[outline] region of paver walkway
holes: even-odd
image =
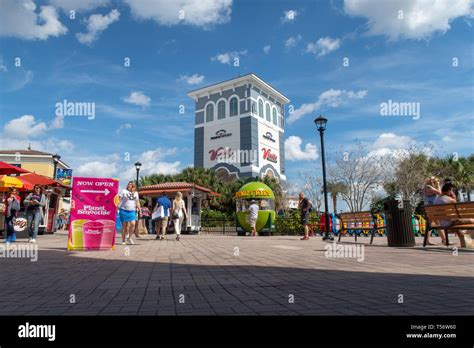
[[[474,251],[460,249],[457,255],[444,247],[389,248],[385,246],[387,238],[377,237],[373,246],[368,246],[369,238],[359,238],[364,245],[364,260],[360,262],[353,258],[326,258],[325,244],[319,236],[305,242],[294,236],[268,237],[248,237],[204,235],[183,236],[178,243],[170,235],[166,241],[156,241],[153,236],[137,240],[134,246],[118,245],[116,251],[68,252],[65,247],[67,237],[64,232],[38,237],[38,262],[32,262],[28,259],[0,258],[0,315],[263,315],[386,315],[390,314],[413,315],[474,315],[473,279]],[[355,244],[352,237],[343,238],[343,245]],[[417,237],[417,244],[421,245],[422,239]]]

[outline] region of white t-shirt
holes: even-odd
[[[249,206],[249,218],[255,220],[257,219],[258,215],[259,208],[257,204],[253,204]]]
[[[121,193],[120,192],[121,203],[119,208],[125,210],[131,211],[135,211],[137,206],[136,202],[139,198],[138,192],[131,192],[126,189],[123,189]]]

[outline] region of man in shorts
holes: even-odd
[[[312,206],[311,202],[310,202],[307,197],[306,199],[303,191],[299,195],[299,206],[301,217],[301,224],[303,225],[304,229],[304,236],[300,239],[303,240],[309,240],[309,226],[308,228],[309,220],[309,211]]]
[[[157,235],[156,240],[164,240],[165,238],[167,228],[170,215],[171,202],[167,196],[163,192],[161,197],[157,199],[156,204],[156,209],[158,209],[158,215],[159,217],[156,224],[156,231]],[[160,228],[161,230],[161,236],[160,233]]]
[[[248,210],[248,215],[247,220],[252,230],[251,234],[252,236],[256,236],[256,224],[258,217],[259,206],[258,206],[256,201],[252,200]]]

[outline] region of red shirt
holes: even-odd
[[[4,202],[5,206],[4,216],[7,216],[8,208],[8,201],[7,199],[9,198],[5,198]],[[19,203],[21,203],[21,200],[20,196],[16,195],[15,196]]]

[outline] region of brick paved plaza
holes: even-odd
[[[178,243],[170,235],[166,241],[155,241],[153,236],[137,240],[137,244],[129,247],[130,255],[126,255],[126,247],[118,245],[116,251],[66,252],[66,233],[38,237],[38,262],[32,262],[28,259],[0,259],[0,315],[247,315],[382,315],[395,314],[408,315],[455,314],[474,315],[474,298],[472,294],[474,253],[470,250],[460,250],[457,256],[441,246],[426,248],[419,247],[406,249],[385,247],[386,238],[376,238],[373,246],[368,246],[369,238],[359,239],[365,246],[365,258],[363,262],[346,258],[325,258],[324,242],[318,236],[306,242],[292,236],[250,238],[232,236],[184,235]],[[70,304],[71,293],[75,296],[76,303]],[[398,303],[399,294],[403,294],[403,304]],[[353,238],[344,238],[346,242],[354,243]],[[421,238],[417,238],[417,244],[421,246]]]

